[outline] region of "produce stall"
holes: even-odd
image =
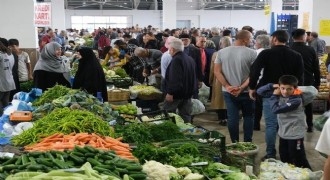
[[[75,90],[58,85],[48,89],[39,97],[31,97],[31,93],[22,94],[20,99],[18,107],[11,107],[6,110],[6,114],[0,118],[0,131],[7,141],[0,141],[3,144],[9,144],[17,147],[18,152],[0,153],[0,179],[79,179],[140,180],[144,179],[153,180],[200,180],[204,179],[223,180],[231,180],[235,179],[245,180],[263,178],[254,175],[252,169],[254,156],[258,151],[258,146],[252,143],[238,143],[226,145],[226,140],[224,135],[217,131],[210,131],[202,127],[197,127],[189,123],[185,123],[179,115],[161,110],[153,109],[143,111],[139,104],[145,103],[147,108],[155,106],[151,101],[158,102],[162,97],[160,91],[152,86],[137,84],[125,89],[126,84],[115,85],[112,78],[109,95],[126,94],[123,99],[116,97],[110,98],[108,102],[102,102],[97,98],[83,91]],[[27,122],[11,121],[11,114],[18,111],[22,107],[24,112],[33,116]],[[115,78],[121,78],[126,75],[121,71],[117,69]],[[105,72],[113,75],[112,69]],[[115,98],[119,101],[111,101]],[[120,88],[115,86],[124,85]],[[17,127],[22,129],[16,131]]]

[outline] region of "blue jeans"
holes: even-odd
[[[252,141],[254,117],[254,104],[253,100],[251,100],[248,94],[249,93],[242,93],[237,97],[234,96],[227,92],[223,92],[224,98],[227,108],[228,123],[227,121],[228,128],[232,142],[234,143],[239,141],[239,111],[241,108],[242,112],[244,121],[243,123],[244,137],[244,142],[250,142]]]
[[[263,114],[264,116],[266,129],[265,133],[266,145],[267,145],[266,149],[267,157],[270,158],[275,158],[276,154],[276,147],[275,149],[276,140],[278,125],[277,115],[272,112],[270,104],[270,98],[263,98]]]

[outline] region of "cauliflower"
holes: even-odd
[[[178,174],[175,167],[167,165],[162,165],[164,164],[151,160],[153,161],[147,161],[143,166],[143,173],[144,171],[147,175],[147,180],[170,180],[170,177],[176,177]]]
[[[183,176],[185,176],[193,172],[187,167],[181,167],[176,169],[178,173],[179,174]]]
[[[204,176],[200,174],[196,173],[192,173],[188,174],[187,176],[185,176],[184,180],[203,180],[204,178]]]

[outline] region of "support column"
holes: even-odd
[[[330,1],[318,0],[313,0],[312,22],[312,28],[311,30],[319,33],[319,37],[324,40],[326,41],[326,45],[329,46],[330,46],[330,15],[328,7],[330,7]]]
[[[38,38],[37,33],[37,29],[34,25],[34,6],[35,0],[1,0],[0,13],[1,11],[2,16],[0,16],[0,22],[1,26],[0,31],[0,37],[8,39],[14,38],[19,40],[20,44],[20,48],[24,49],[30,55],[31,63],[33,66],[37,59]]]
[[[64,0],[51,0],[51,4],[52,18],[52,29],[58,29],[59,31],[59,32],[66,29],[65,24],[65,11]]]
[[[277,29],[277,25],[276,21],[277,19],[277,15],[281,14],[282,12],[282,4],[283,4],[282,0],[269,0],[270,9],[269,22],[269,26],[267,27],[270,27],[269,32],[272,33],[272,31]],[[272,25],[276,26],[275,27],[275,29],[272,29]],[[273,16],[271,15],[274,14]],[[275,24],[272,24],[273,23]]]
[[[170,28],[168,29],[172,29],[176,28],[176,24],[177,6],[176,0],[165,0],[167,1],[163,1],[163,29]]]
[[[302,28],[306,30],[306,31],[310,31],[312,27],[312,19],[313,5],[313,1],[315,0],[300,0],[299,3],[299,11],[298,16],[299,14],[298,21],[298,28]]]

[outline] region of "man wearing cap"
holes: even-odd
[[[306,33],[304,29],[298,29],[292,32],[293,43],[290,48],[301,54],[304,64],[304,86],[313,86],[318,89],[320,85],[320,72],[319,63],[317,55],[315,51],[312,47],[306,45]],[[312,132],[313,130],[313,118],[312,103],[309,104],[305,106],[306,122],[308,126],[307,132]]]
[[[195,45],[190,44],[191,42],[190,36],[187,34],[181,34],[180,38],[182,41],[184,45],[184,50],[183,52],[192,58],[195,62],[195,69],[196,75],[198,82],[198,87],[196,87],[196,89],[193,98],[197,99],[198,97],[198,88],[199,88],[201,87],[203,80],[202,68],[201,53],[199,49],[194,46]]]

